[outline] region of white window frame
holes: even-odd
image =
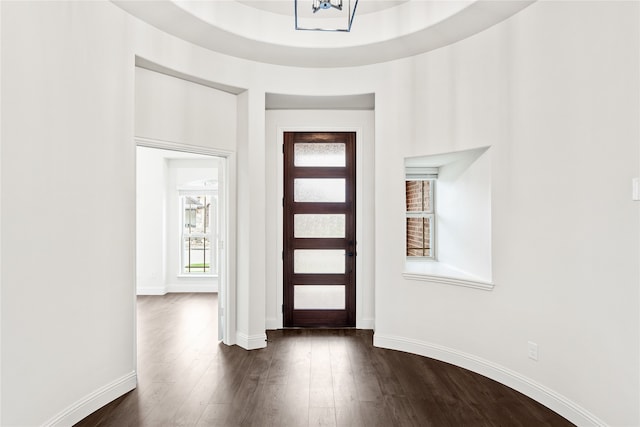
[[[218,267],[217,262],[218,258],[217,251],[217,224],[214,222],[213,213],[217,207],[217,198],[215,193],[210,190],[193,190],[179,190],[178,192],[180,211],[180,231],[179,246],[180,255],[179,276],[196,277],[215,277],[218,272]],[[208,221],[209,227],[207,232],[203,233],[195,233],[185,234],[185,204],[187,196],[206,196],[210,203],[210,208],[208,214]],[[192,238],[205,238],[209,240],[209,272],[200,272],[186,271],[185,266],[186,262],[184,258],[185,254],[184,245],[185,239],[189,237]]]
[[[436,234],[437,230],[437,213],[436,198],[437,184],[438,168],[414,167],[406,169],[405,182],[425,181],[429,181],[430,185],[429,204],[432,210],[426,211],[406,211],[406,186],[405,189],[405,256],[407,261],[437,261],[437,255]],[[406,231],[407,233],[407,218],[430,218],[429,235],[429,240],[430,256],[410,256],[406,254],[407,250]]]

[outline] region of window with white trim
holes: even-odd
[[[437,173],[437,168],[408,168],[406,176],[405,190],[406,200],[406,257],[413,259],[435,259],[436,250],[435,245],[436,216],[435,207],[435,193]]]
[[[479,147],[467,150],[405,158],[406,206],[406,232],[405,265],[403,275],[406,279],[455,285],[486,290],[493,289],[491,265],[491,158],[488,147]]]
[[[215,203],[215,195],[205,192],[199,193],[192,190],[179,192],[181,211],[181,263],[181,274],[194,275],[212,275],[217,272],[216,263],[217,258],[216,247],[211,243],[215,241],[215,232],[216,228],[214,219]]]

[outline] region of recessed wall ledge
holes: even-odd
[[[435,261],[407,261],[405,264],[405,271],[401,274],[405,279],[459,286],[490,291],[494,288],[493,282],[470,274],[447,264]]]

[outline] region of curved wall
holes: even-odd
[[[304,69],[256,63],[211,52],[156,30],[109,3],[2,3],[2,310],[2,424],[72,423],[121,392],[117,383],[135,370],[132,316],[120,312],[131,312],[134,289],[134,212],[133,77],[135,56],[200,79],[245,90],[238,95],[237,140],[233,152],[239,228],[231,253],[237,254],[233,296],[236,307],[236,342],[250,349],[263,345],[266,294],[272,294],[275,280],[266,276],[267,226],[263,212],[276,209],[277,201],[266,199],[266,170],[265,103],[265,93],[330,96],[375,93],[375,256],[361,262],[375,265],[375,340],[378,345],[430,355],[481,372],[524,391],[579,424],[639,425],[639,235],[638,206],[630,201],[630,178],[639,175],[638,3],[632,2],[584,2],[538,2],[515,16],[471,38],[427,54],[382,64],[342,69]],[[404,158],[491,145],[493,291],[487,291],[404,279]],[[65,163],[65,176],[84,176],[80,190],[98,186],[108,193],[111,208],[104,213],[118,219],[125,234],[98,234],[95,241],[111,258],[107,276],[24,273],[19,260],[6,254],[9,247],[39,236],[36,231],[12,232],[7,221],[21,218],[12,196],[40,189],[47,167],[30,175],[9,163],[30,153],[57,153],[52,147],[66,148],[53,158]],[[48,289],[46,307],[83,307],[58,318],[42,307],[26,305],[29,294]],[[49,210],[62,219],[71,206],[63,199],[49,198]],[[87,142],[87,132],[73,132],[76,116],[102,136]],[[45,137],[33,137],[20,126],[40,122]],[[47,252],[49,265],[63,265],[66,260],[60,250]],[[527,359],[527,341],[539,344],[539,362]],[[86,172],[92,162],[102,165],[100,176]],[[117,90],[96,90],[85,96],[88,87],[111,88],[117,81]],[[42,340],[39,324],[47,324],[48,340]],[[56,247],[58,233],[47,236],[50,248]],[[89,255],[78,251],[79,262],[89,262]],[[74,357],[51,357],[49,349]],[[46,21],[47,35],[38,32]],[[59,99],[71,100],[58,108]],[[72,71],[75,79],[63,80]]]
[[[376,176],[376,344],[439,358],[488,375],[541,401],[579,425],[638,425],[639,393],[638,204],[630,199],[631,178],[638,175],[639,143],[639,93],[638,4],[611,2],[538,2],[502,24],[462,42],[413,59],[407,84],[412,88],[410,130],[392,147],[377,137],[376,170],[386,172]],[[487,291],[401,279],[403,264],[401,157],[459,150],[490,145],[492,176],[492,267],[494,290]],[[538,343],[539,361],[528,359],[528,341]]]

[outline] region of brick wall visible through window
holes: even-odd
[[[406,210],[407,214],[406,223],[406,256],[413,257],[433,257],[433,240],[432,236],[434,215],[433,202],[433,189],[435,181],[431,180],[411,180],[406,182]]]

